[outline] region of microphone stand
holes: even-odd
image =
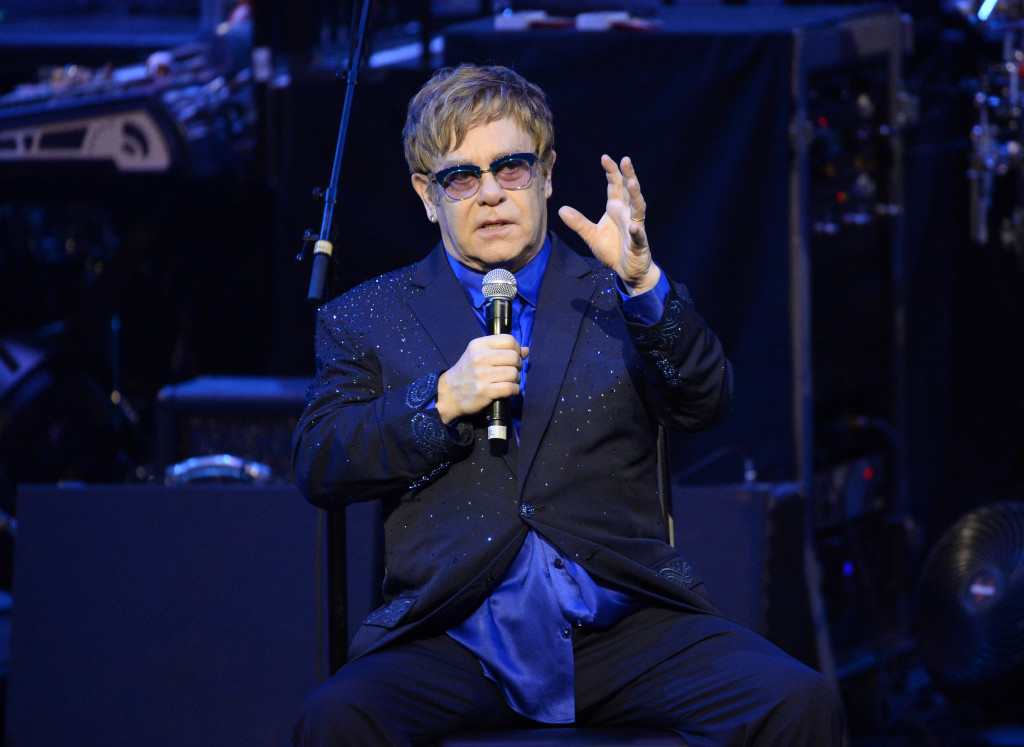
[[[365,30],[370,9],[370,0],[363,0],[356,32],[352,37],[354,43],[350,49],[346,91],[330,183],[326,191],[317,189],[315,193],[324,200],[324,211],[319,234],[314,234],[307,230],[303,238],[304,244],[314,242],[312,271],[307,300],[318,307],[326,297],[326,284],[333,247],[330,238],[334,207],[337,197],[339,177],[352,100],[357,79]]]
[[[363,0],[356,32],[353,36],[347,75],[347,86],[329,187],[324,191],[319,189],[314,192],[324,200],[324,211],[319,234],[314,235],[308,229],[303,238],[303,251],[299,255],[299,260],[303,257],[306,243],[314,242],[313,264],[307,301],[318,307],[326,297],[326,285],[333,248],[330,237],[334,206],[337,200],[338,184],[352,100],[362,54],[362,45],[370,9],[370,0]],[[323,512],[321,528],[325,530],[327,611],[326,615],[329,671],[332,675],[345,663],[348,644],[347,526],[345,509]]]

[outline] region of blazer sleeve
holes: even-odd
[[[686,287],[670,281],[671,288],[665,300],[662,316],[658,322],[649,326],[627,321],[627,328],[644,362],[648,404],[660,422],[667,427],[688,431],[698,431],[720,422],[728,413],[732,403],[733,383],[732,367],[719,340],[696,311]]]
[[[318,312],[316,332],[316,376],[307,391],[307,405],[299,420],[292,445],[292,465],[297,486],[310,502],[323,508],[336,508],[352,502],[398,496],[432,482],[446,471],[452,462],[470,452],[473,436],[471,426],[446,427],[434,407],[439,372],[431,371],[411,380],[412,373],[394,372],[386,376],[379,352],[372,345],[358,341],[372,337],[350,333],[335,305],[327,305]]]

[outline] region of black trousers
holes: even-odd
[[[669,728],[681,734],[691,747],[737,747],[741,745],[837,747],[842,739],[840,708],[836,694],[826,679],[757,635],[721,617],[645,607],[607,630],[578,631],[574,637],[576,726],[614,725]],[[446,635],[375,652],[347,664],[308,697],[295,728],[295,744],[309,747],[429,744],[443,734],[467,729],[517,728],[533,724],[508,708],[495,684],[486,677],[474,656]]]

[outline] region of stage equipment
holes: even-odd
[[[491,0],[491,7],[497,15],[540,10],[556,17],[568,17],[590,12],[609,12],[614,11],[623,12],[636,16],[655,16],[663,4],[660,0],[605,0],[599,3],[592,0]]]
[[[317,307],[328,297],[327,282],[333,248],[331,241],[334,206],[337,198],[342,159],[353,97],[362,55],[362,48],[370,7],[370,0],[363,0],[358,20],[355,24],[348,66],[346,92],[329,186],[324,190],[317,190],[313,193],[324,201],[324,210],[319,234],[307,230],[303,238],[303,246],[313,243],[313,263],[307,300]],[[304,249],[299,255],[300,260],[305,254]]]
[[[304,377],[252,377],[205,376],[161,388],[157,398],[157,415],[159,468],[170,482],[206,481],[210,480],[247,481],[283,480],[290,476],[291,440],[299,417],[305,405],[305,390],[309,379]]]
[[[1024,72],[1024,3],[1016,0],[967,0],[950,4],[952,10],[966,17],[986,48],[991,50],[993,59],[978,78],[970,80],[977,120],[970,133],[971,146],[967,175],[970,182],[970,230],[973,241],[982,246],[994,241],[1015,255],[1020,267],[1024,269],[1024,148],[1021,132],[1023,126],[1021,79]]]
[[[292,727],[303,700],[326,675],[322,588],[323,536],[321,513],[305,502],[294,486],[225,485],[184,487],[104,485],[66,487],[21,486],[11,629],[10,673],[7,697],[7,745],[105,745],[109,747],[174,747],[224,745],[279,747],[290,743]]]
[[[157,406],[159,468],[167,484],[199,488],[209,483],[248,483],[255,487],[274,489],[291,479],[291,443],[298,420],[305,405],[305,391],[311,377],[252,377],[204,376],[160,389]],[[362,620],[380,604],[384,563],[381,506],[375,501],[324,513],[324,529],[328,554],[324,561],[326,582],[329,664],[335,668],[345,661],[348,646]]]
[[[149,174],[174,171],[198,177],[227,172],[247,164],[254,146],[255,114],[249,58],[251,30],[247,21],[225,26],[211,39],[153,53],[143,65],[91,68],[73,64],[43,69],[39,81],[21,84],[0,99],[0,167],[23,166],[61,168],[93,167],[114,173]]]
[[[1020,718],[1020,701],[1024,683],[1024,503],[994,503],[965,514],[943,534],[925,561],[917,593],[916,630],[921,655],[935,683],[954,701],[971,704],[989,715],[1015,721]]]
[[[59,355],[42,340],[27,336],[0,337],[0,509],[15,515],[15,486],[19,484],[66,480],[107,481],[119,479],[118,439],[113,408],[108,393],[103,392],[93,378]]]

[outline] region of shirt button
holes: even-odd
[[[560,634],[563,639],[569,639],[572,634],[572,630],[570,626],[563,626],[560,631]]]
[[[531,504],[527,503],[521,503],[519,510],[520,515],[524,518],[531,518],[534,514],[535,510]]]
[[[562,569],[565,565],[561,557],[556,557],[553,562],[554,567],[558,569]]]

